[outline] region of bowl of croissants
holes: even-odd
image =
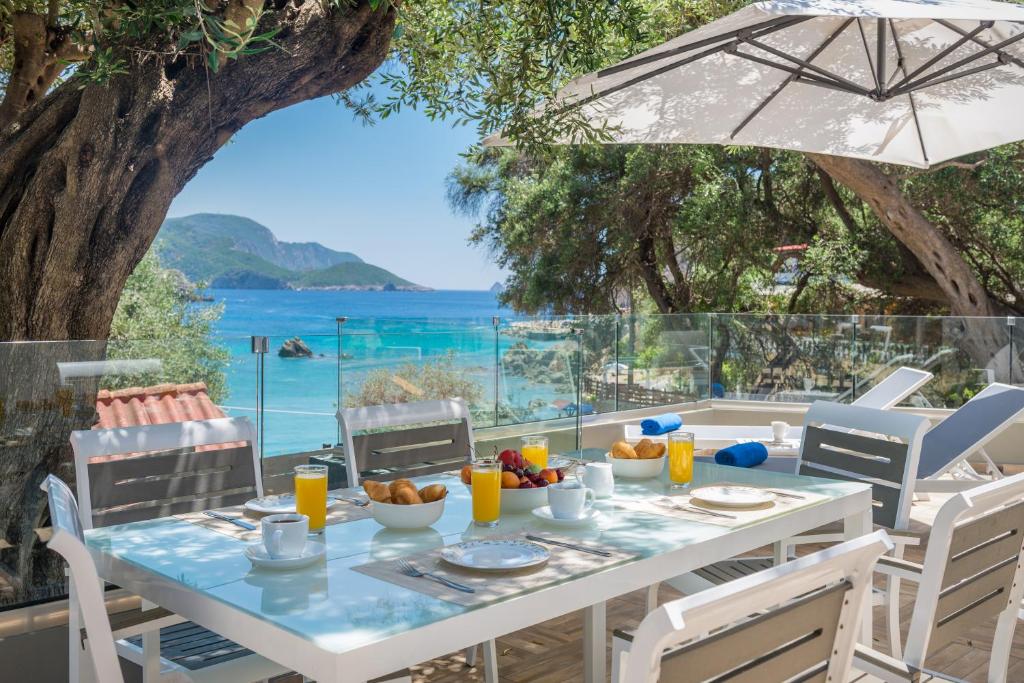
[[[410,479],[398,479],[388,483],[367,480],[363,480],[363,487],[371,501],[370,508],[375,520],[384,527],[396,529],[415,529],[429,527],[442,516],[447,490],[443,484],[434,484],[418,488]]]
[[[658,477],[662,472],[666,458],[666,445],[645,438],[633,445],[623,441],[618,441],[613,444],[610,451],[607,455],[607,460],[611,463],[614,476],[623,478],[642,479]]]

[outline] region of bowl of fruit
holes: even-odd
[[[561,468],[542,468],[526,460],[519,451],[508,449],[499,454],[498,458],[502,465],[501,482],[501,513],[523,513],[548,504],[546,487],[563,480],[566,472]],[[471,465],[462,467],[461,480],[471,489]]]
[[[637,479],[645,479],[658,477],[662,472],[664,465],[666,448],[665,444],[652,442],[648,439],[643,439],[633,446],[624,441],[615,442],[606,457],[612,465],[613,475],[617,477]]]

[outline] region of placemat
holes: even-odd
[[[694,500],[687,494],[681,492],[671,496],[658,496],[643,500],[614,500],[616,506],[628,510],[735,528],[816,504],[828,500],[828,496],[805,491],[791,491],[787,489],[777,488],[772,490],[792,495],[790,496],[776,494],[776,498],[772,503],[759,508],[745,509],[725,508]],[[713,515],[687,508],[692,508],[717,513]],[[715,485],[728,485],[722,482]]]
[[[261,515],[252,512],[239,505],[218,509],[217,512],[254,524],[257,528],[251,531],[226,521],[207,516],[202,512],[193,512],[174,515],[178,519],[197,525],[242,541],[249,542],[261,540],[260,521]],[[342,500],[327,511],[326,526],[354,521],[372,517],[372,513],[368,507],[362,507]]]
[[[588,574],[626,562],[637,555],[623,551],[544,532],[544,538],[593,547],[612,553],[609,558],[549,544],[537,543],[550,552],[550,558],[545,564],[532,568],[509,572],[486,572],[469,570],[449,564],[440,558],[440,548],[400,558],[412,563],[420,571],[431,572],[475,589],[472,594],[453,589],[427,577],[416,578],[404,575],[398,569],[398,559],[373,562],[354,567],[354,571],[439,599],[469,607],[473,607],[535,591],[571,578]],[[505,539],[526,540],[521,536],[510,536]]]

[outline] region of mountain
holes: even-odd
[[[386,289],[426,289],[397,276],[382,268],[368,264],[353,253],[336,251],[315,242],[293,243],[278,240],[270,229],[250,219],[241,216],[218,214],[195,214],[189,216],[167,219],[157,235],[156,244],[162,264],[180,270],[192,281],[204,281],[214,287],[247,289],[318,288]]]

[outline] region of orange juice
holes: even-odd
[[[473,465],[471,476],[472,500],[472,515],[475,524],[479,526],[496,526],[500,513],[501,479],[501,467],[498,461],[475,461]]]
[[[692,433],[679,432],[669,434],[668,447],[669,478],[673,485],[686,485],[690,483],[693,477],[694,457],[694,442]]]
[[[531,463],[536,465],[543,469],[548,467],[548,441],[547,437],[541,436],[529,436],[522,439],[521,451],[523,458]]]
[[[320,465],[302,465],[295,468],[295,480],[296,513],[308,516],[310,531],[320,531],[326,526],[327,491],[328,485],[327,467]]]

